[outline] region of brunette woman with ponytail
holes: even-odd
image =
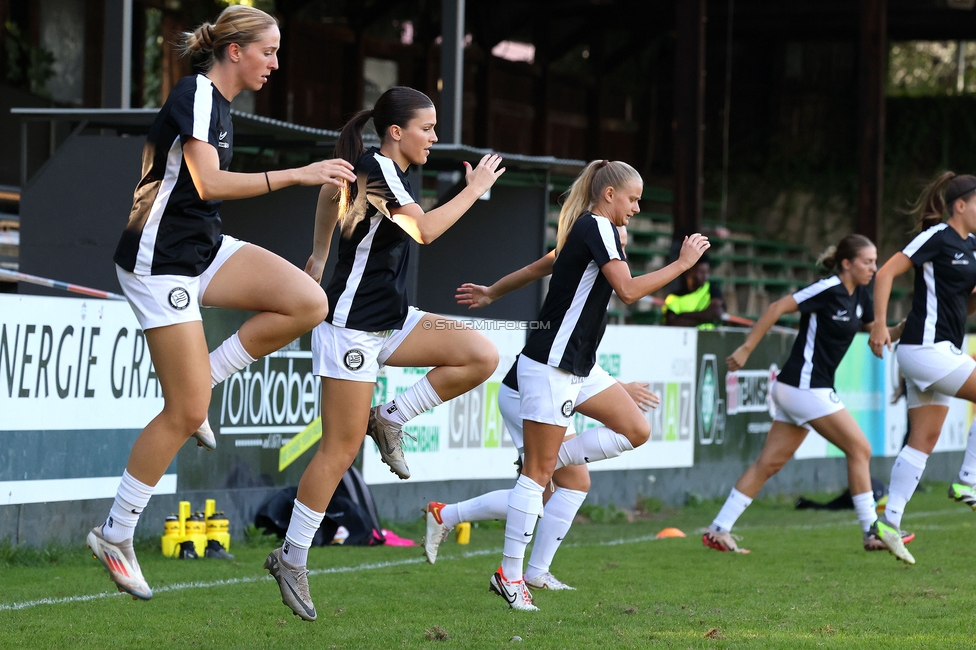
[[[905,509],[919,482],[927,461],[939,438],[952,396],[976,403],[976,361],[962,351],[966,317],[976,310],[973,291],[976,286],[976,194],[976,176],[945,172],[925,188],[913,209],[919,233],[902,251],[894,254],[878,272],[875,284],[875,320],[869,342],[872,350],[880,359],[892,340],[884,327],[893,279],[915,267],[913,303],[895,354],[906,383],[910,426],[909,438],[892,467],[888,500],[883,518],[894,528],[899,528]],[[971,426],[968,445],[958,481],[949,486],[949,498],[976,508],[976,436]]]
[[[263,249],[222,234],[218,211],[223,200],[258,196],[292,184],[341,187],[356,180],[348,161],[323,161],[300,168],[260,173],[230,173],[233,137],[229,103],[241,90],[259,90],[276,67],[280,33],[274,17],[248,6],[232,6],[223,11],[214,24],[207,23],[184,36],[183,47],[206,72],[181,79],[174,87],[152,125],[143,154],[143,176],[136,189],[129,220],[115,254],[118,278],[144,332],[164,397],[163,411],[136,438],[114,503],[104,524],[93,529],[86,541],[121,590],[146,601],[153,595],[143,576],[132,547],[133,530],[156,485],[183,444],[194,434],[200,445],[212,450],[217,443],[206,422],[212,386],[314,327],[328,313],[328,303],[320,287],[292,264]],[[200,305],[224,307],[259,312],[209,355],[201,320]]]
[[[607,305],[614,291],[627,305],[661,288],[692,266],[709,246],[708,239],[698,234],[685,238],[678,260],[663,269],[635,278],[631,276],[617,228],[625,225],[638,210],[644,183],[637,171],[623,161],[592,161],[574,181],[560,215],[549,289],[539,317],[539,327],[532,329],[517,362],[519,417],[523,420],[524,462],[520,478],[508,495],[505,540],[501,567],[490,577],[490,590],[503,597],[511,608],[526,611],[539,609],[532,602],[523,574],[524,554],[543,509],[543,491],[557,469],[616,457],[643,444],[650,436],[649,424],[637,403],[651,396],[632,399],[625,388],[596,366],[596,352],[606,327]],[[566,431],[574,410],[605,424],[566,440]],[[528,277],[528,273],[507,283],[510,287]],[[532,265],[540,272],[547,257]],[[564,513],[580,504],[569,502]],[[476,291],[461,291],[475,299]]]
[[[725,360],[730,372],[744,368],[752,351],[769,330],[784,314],[801,312],[800,328],[789,357],[770,389],[776,412],[759,458],[737,481],[724,505],[702,538],[704,546],[720,551],[749,553],[737,545],[730,530],[765,483],[791,459],[810,431],[814,430],[843,451],[847,458],[850,490],[863,535],[863,547],[869,551],[888,549],[905,562],[914,562],[903,544],[915,536],[902,537],[898,532],[878,521],[870,476],[871,446],[857,423],[834,392],[834,376],[837,368],[858,331],[867,330],[875,315],[868,286],[875,275],[877,254],[874,244],[864,236],[851,234],[821,255],[820,264],[834,274],[771,304],[752,329],[746,341]],[[900,328],[893,328],[891,338],[898,338]]]
[[[406,288],[411,239],[423,245],[433,242],[466,212],[504,172],[498,155],[485,155],[474,169],[465,162],[467,186],[455,198],[425,214],[405,176],[408,166],[424,164],[435,141],[436,112],[430,99],[418,90],[395,86],[381,95],[373,109],[360,111],[342,128],[335,154],[354,165],[356,181],[338,191],[323,186],[317,206],[313,250],[305,271],[315,280],[320,281],[335,228],[340,230],[337,266],[326,290],[332,310],[312,332],[313,372],[322,378],[322,439],[302,477],[284,545],[268,556],[265,566],[279,582],[283,602],[305,621],[317,618],[307,583],[307,551],[340,479],[352,464],[367,434],[376,442],[382,459],[402,480],[410,476],[402,449],[403,425],[411,419],[479,385],[491,376],[499,362],[496,348],[486,337],[462,324],[408,307]],[[377,373],[383,365],[403,367],[433,367],[418,383],[388,403],[370,409]],[[381,145],[365,149],[362,137],[363,127],[372,118]]]

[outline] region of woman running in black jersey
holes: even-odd
[[[456,197],[427,214],[421,209],[405,174],[410,164],[424,165],[435,138],[436,111],[430,99],[418,90],[396,86],[380,96],[373,109],[358,112],[343,128],[336,146],[336,155],[355,164],[356,182],[341,192],[337,202],[333,188],[323,188],[319,198],[312,254],[305,270],[317,281],[322,275],[334,230],[340,230],[337,266],[326,290],[332,309],[327,318],[313,330],[313,373],[322,377],[322,437],[320,446],[304,472],[283,547],[272,552],[264,565],[278,581],[284,603],[305,620],[315,620],[316,614],[308,588],[306,564],[308,550],[339,481],[354,460],[367,434],[374,439],[384,462],[403,480],[410,476],[402,451],[402,426],[412,418],[479,385],[490,376],[498,364],[498,353],[488,338],[458,322],[419,311],[407,304],[406,285],[410,240],[426,245],[439,237],[475,203],[504,171],[498,155],[486,155],[474,169],[465,162],[467,186]],[[386,404],[370,409],[377,374],[383,365],[406,367],[434,367],[418,383]],[[372,118],[381,144],[366,150],[362,140],[363,127]]]
[[[280,34],[274,17],[246,5],[225,8],[213,25],[206,23],[184,37],[184,52],[201,57],[206,73],[183,78],[174,87],[152,125],[143,154],[143,177],[136,189],[129,220],[115,255],[119,280],[144,332],[164,397],[163,411],[146,427],[135,442],[114,503],[105,524],[92,529],[86,541],[120,590],[147,601],[153,595],[141,572],[131,542],[135,526],[156,485],[182,445],[206,420],[212,385],[298,337],[326,317],[329,305],[320,287],[292,264],[263,249],[222,234],[218,211],[222,201],[260,195],[291,185],[344,187],[355,180],[350,163],[340,160],[319,162],[302,168],[250,174],[228,172],[234,142],[229,103],[242,90],[259,90],[277,65]],[[209,356],[200,313],[201,304],[259,312]],[[210,448],[216,443],[206,428],[198,434],[200,443]]]
[[[801,312],[800,328],[789,357],[770,389],[776,413],[759,458],[737,481],[724,505],[702,539],[704,545],[717,550],[744,553],[750,552],[738,547],[729,531],[765,483],[791,459],[812,428],[846,454],[850,487],[866,550],[888,549],[903,561],[914,563],[898,532],[878,520],[870,476],[871,446],[855,420],[845,408],[833,389],[835,372],[857,332],[867,328],[874,318],[874,310],[868,286],[876,273],[877,251],[872,241],[852,233],[823,255],[820,263],[828,270],[837,269],[836,273],[770,305],[751,331],[747,340],[726,359],[729,371],[742,370],[759,341],[784,314]],[[900,328],[892,328],[891,338],[898,338]]]
[[[638,208],[644,184],[639,174],[627,163],[603,160],[590,163],[574,182],[560,215],[556,253],[549,290],[539,317],[540,327],[531,331],[518,362],[518,381],[525,448],[523,471],[509,497],[502,565],[490,579],[490,587],[514,609],[536,611],[522,575],[524,554],[542,510],[543,492],[555,469],[615,457],[644,443],[651,433],[648,421],[620,385],[613,384],[579,404],[578,397],[588,381],[598,380],[593,370],[596,350],[605,331],[607,307],[612,291],[628,305],[667,284],[691,266],[709,246],[707,238],[696,233],[684,240],[678,260],[665,268],[636,278],[632,277],[615,226],[625,226]],[[603,423],[564,443],[565,432],[574,410]]]
[[[894,254],[878,272],[875,284],[875,321],[870,338],[871,350],[880,358],[893,340],[884,327],[893,278],[915,268],[914,298],[895,354],[906,383],[910,434],[892,468],[888,499],[883,519],[894,528],[899,528],[904,511],[918,484],[928,458],[938,441],[953,396],[976,403],[976,361],[962,350],[967,315],[976,311],[976,235],[976,176],[945,172],[924,190],[915,207],[919,233],[902,251]],[[949,487],[949,498],[976,507],[976,439],[971,426],[967,448],[958,481]]]

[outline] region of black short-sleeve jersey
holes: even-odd
[[[800,327],[789,357],[777,379],[783,383],[803,389],[820,388],[833,388],[835,372],[855,336],[862,328],[862,324],[872,322],[874,309],[871,293],[867,287],[859,286],[850,294],[837,275],[821,280],[793,294],[801,313]]]
[[[595,363],[597,348],[605,331],[608,303],[613,291],[612,286],[600,270],[608,261],[625,259],[617,230],[607,218],[585,211],[576,221],[554,263],[549,289],[539,317],[539,327],[531,331],[522,353],[534,361],[556,367],[578,376],[587,376]]]
[[[337,263],[334,274],[326,290],[331,308],[326,320],[335,326],[364,331],[380,331],[401,328],[407,315],[406,277],[411,237],[391,219],[391,210],[416,202],[407,178],[394,161],[381,154],[374,146],[362,155],[354,167],[358,182],[352,186],[349,207],[342,220]]]
[[[976,285],[976,238],[971,234],[966,238],[960,237],[958,233],[945,222],[928,228],[916,237],[901,251],[911,259],[915,267],[914,292],[912,304],[900,342],[904,344],[922,344],[931,345],[938,342],[948,340],[958,347],[962,346],[967,315],[968,298]]]
[[[211,144],[217,150],[220,170],[228,170],[232,156],[233,131],[229,103],[206,76],[194,75],[178,81],[152,124],[143,153],[143,176],[137,186],[128,222],[116,250],[114,261],[125,270],[140,275],[158,275],[165,274],[195,276],[202,274],[214,259],[220,242],[221,222],[218,212],[221,200],[202,200],[191,179],[183,154],[183,146],[190,138]]]

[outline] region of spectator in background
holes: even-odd
[[[707,253],[699,259],[696,265],[682,274],[679,279],[680,288],[678,292],[670,294],[666,297],[663,309],[666,325],[675,326],[697,327],[701,329],[714,329],[715,324],[721,323],[725,312],[723,295],[719,286],[709,281],[710,263]]]

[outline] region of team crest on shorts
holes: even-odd
[[[566,400],[561,407],[561,411],[564,417],[569,417],[572,415],[573,407],[573,402],[570,400]]]
[[[184,310],[190,304],[190,297],[188,292],[183,287],[178,287],[171,290],[168,297],[168,301],[173,308],[177,310]]]
[[[358,349],[352,349],[347,351],[343,360],[345,366],[350,370],[355,371],[360,369],[364,364],[364,354],[362,350]]]
[[[951,352],[955,355],[961,355],[962,353],[961,349],[954,345],[955,344],[950,344],[950,348]]]

